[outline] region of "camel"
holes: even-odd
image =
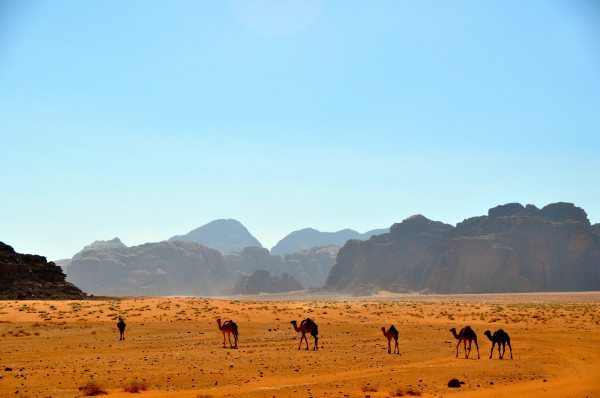
[[[471,345],[474,340],[476,346],[478,355],[478,359],[480,359],[476,333],[472,330],[470,326],[466,326],[460,330],[458,336],[455,328],[450,329],[455,339],[458,339],[458,343],[456,347],[456,358],[458,358],[458,352],[460,343],[463,342],[464,346],[465,356],[468,360],[471,350]],[[468,340],[469,345],[468,352],[466,344]]]
[[[489,359],[491,359],[493,354],[494,347],[497,343],[498,347],[499,359],[503,359],[505,352],[506,348],[506,344],[508,344],[510,351],[511,359],[513,359],[512,353],[512,349],[509,336],[506,332],[501,329],[499,329],[493,333],[493,336],[489,330],[486,330],[484,333],[492,343]],[[502,346],[502,353],[501,350],[501,344]]]
[[[394,353],[401,354],[399,353],[398,336],[398,331],[392,324],[386,333],[385,327],[380,328],[382,329],[383,335],[387,338],[388,342],[388,353],[391,353],[391,340],[393,339],[395,340],[395,344]]]
[[[227,334],[229,341],[230,348],[237,349],[238,337],[238,327],[236,323],[231,320],[225,321],[222,325],[220,317],[217,321],[218,326],[223,335],[223,348],[226,348],[226,341],[225,334]],[[231,334],[233,334],[234,338],[235,345],[232,346],[231,339]]]
[[[119,321],[117,324],[118,329],[120,333],[120,339],[118,340],[123,340],[125,339],[124,334],[126,326],[126,324],[123,319],[124,318],[118,317]]]
[[[294,327],[295,331],[302,333],[298,350],[301,349],[302,341],[304,339],[306,343],[306,350],[309,350],[306,334],[308,333],[313,337],[315,341],[315,345],[313,350],[318,350],[318,327],[316,323],[309,318],[307,318],[300,323],[300,327],[297,326],[297,322],[298,321],[294,320],[290,322]]]

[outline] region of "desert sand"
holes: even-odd
[[[0,301],[0,397],[81,397],[80,387],[91,381],[103,388],[110,397],[132,397],[122,388],[134,380],[148,384],[142,397],[386,397],[408,395],[455,397],[494,397],[507,396],[548,397],[600,397],[600,292],[588,293],[441,296],[429,295],[381,295],[364,298],[337,297],[329,295],[311,296],[299,294],[215,299],[191,298],[141,298],[74,301]],[[289,322],[310,317],[319,325],[319,351],[297,350],[300,337]],[[462,345],[455,359],[456,341],[448,330],[452,327],[459,329],[469,324],[478,334],[480,360],[474,346],[469,359],[465,359]],[[511,335],[514,360],[506,350],[505,360],[499,360],[497,350],[489,360],[491,343],[483,334],[486,329],[493,331],[501,327]],[[239,350],[223,348],[223,340],[215,322],[218,317],[235,321],[239,327]],[[400,355],[387,354],[387,342],[380,329],[393,323],[399,331]],[[118,316],[123,316],[127,324],[124,341],[120,341],[116,324]],[[446,386],[451,377],[465,382],[456,390]]]

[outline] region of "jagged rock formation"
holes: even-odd
[[[401,223],[392,225],[390,232],[373,237],[367,241],[350,240],[340,249],[336,262],[327,278],[326,287],[335,290],[350,290],[367,293],[382,288],[395,291],[408,291],[419,287],[423,279],[422,270],[422,264],[429,249],[441,240],[443,236],[454,228],[450,225],[430,220],[421,215],[415,215],[406,219]]]
[[[113,248],[126,248],[126,244],[125,246],[117,236],[111,240],[98,240],[86,246],[79,252],[74,255],[71,259],[67,259],[55,260],[54,262],[63,269],[65,273],[71,264],[72,259],[79,259],[84,251],[96,249]]]
[[[335,232],[323,232],[310,228],[305,228],[291,233],[282,239],[271,249],[271,254],[284,256],[283,255],[315,247],[334,245],[340,246],[345,244],[349,240],[364,240],[368,239],[372,236],[388,232],[388,229],[378,229],[369,231],[362,234],[351,229],[346,229]]]
[[[198,243],[180,241],[168,242],[164,241],[123,248],[117,247],[99,247],[81,252],[80,258],[74,258],[68,270],[68,279],[92,293],[107,295],[138,295],[153,296],[176,295],[210,295],[220,293],[234,284],[233,274],[226,265],[222,255],[217,251]]]
[[[350,241],[340,251],[337,261],[327,280],[327,287],[336,290],[354,290],[369,287],[373,290],[381,288],[395,290],[422,290],[447,293],[514,292],[539,291],[580,291],[600,289],[600,248],[597,226],[591,226],[584,210],[569,203],[554,203],[539,209],[532,205],[522,206],[516,202],[490,209],[487,216],[474,217],[461,222],[454,228],[442,224],[433,229],[430,221],[420,217],[408,219],[392,228],[391,232],[363,242]]]
[[[241,252],[245,247],[263,247],[260,243],[239,221],[232,219],[222,219],[213,221],[186,234],[171,237],[168,241],[187,241],[200,243],[216,250],[224,254]]]
[[[225,260],[231,270],[237,273],[241,276],[245,276],[250,274],[257,270],[265,270],[274,275],[279,275],[284,273],[288,273],[300,282],[303,286],[310,287],[322,287],[331,268],[335,262],[339,246],[331,246],[319,247],[303,250],[285,255],[283,259],[277,255],[270,255],[267,249],[254,247],[246,248],[240,253],[224,255]]]
[[[65,275],[60,268],[52,262],[47,262],[44,256],[16,253],[12,247],[0,242],[0,299],[82,299],[86,297],[85,293],[72,284],[65,281]]]
[[[265,270],[256,270],[252,275],[244,277],[238,283],[234,289],[234,293],[239,294],[277,293],[302,290],[303,288],[299,282],[287,273],[283,273],[280,277],[275,277]]]

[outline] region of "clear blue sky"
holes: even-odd
[[[453,224],[502,203],[517,201],[539,205],[566,200],[585,208],[592,222],[600,222],[600,8],[594,1],[304,1],[138,1],[0,1],[0,239],[21,251],[45,255],[52,259],[68,257],[93,240],[119,237],[128,245],[167,239],[219,218],[237,218],[268,248],[292,230],[310,226],[327,232],[349,227],[360,231],[387,226],[416,213]]]

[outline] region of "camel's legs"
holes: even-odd
[[[313,336],[315,340],[315,345],[314,350],[318,350],[318,336],[314,335],[316,336]]]
[[[512,349],[510,341],[510,338],[509,340],[508,338],[507,343],[509,347],[511,359],[513,359],[512,353]]]
[[[480,355],[479,352],[477,339],[475,337],[474,341],[476,346],[478,357],[478,359],[480,359]]]
[[[489,359],[492,359],[494,349],[496,342],[494,341],[492,341],[492,345],[490,353]]]
[[[231,334],[229,331],[227,334],[230,347],[231,349],[233,346],[231,342]]]
[[[501,343],[498,343],[498,349],[499,359],[502,359],[503,357],[503,355],[501,351]]]
[[[395,340],[395,350],[394,352],[398,354],[400,354],[399,351],[399,347],[398,340]]]
[[[392,339],[388,338],[388,354],[391,353],[391,340]]]
[[[469,351],[467,354],[467,342],[466,340],[467,339],[463,340],[464,346],[465,357],[468,359],[470,352],[470,344],[471,344],[469,340]]]
[[[461,342],[460,338],[459,340],[456,347],[456,358],[458,358],[458,354],[459,348]]]
[[[227,347],[226,346],[226,340],[225,333],[224,331],[222,332],[223,336],[223,348]]]
[[[233,347],[237,349],[238,345],[238,336],[236,335],[234,335],[234,340],[235,346]]]

